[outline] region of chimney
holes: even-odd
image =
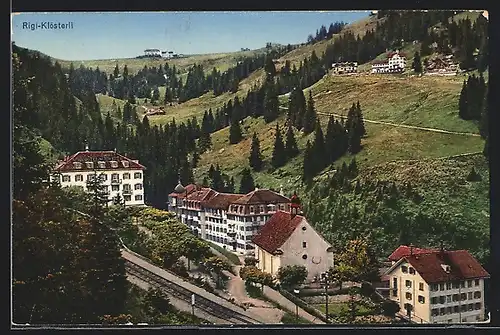
[[[413,256],[413,244],[410,244],[410,256]]]
[[[284,195],[283,190],[283,185],[280,185],[280,192],[279,190],[280,195]]]
[[[89,151],[89,147],[87,142],[85,145],[85,151]]]

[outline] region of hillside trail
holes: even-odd
[[[369,123],[385,125],[396,127],[412,129],[417,130],[427,131],[431,132],[448,134],[455,135],[459,135],[476,137],[480,137],[482,135],[474,133],[457,132],[434,128],[414,126],[394,123],[363,118],[363,122]],[[347,116],[335,113],[331,113],[317,112],[318,115],[331,116],[339,117],[344,118]],[[288,110],[288,107],[280,106],[279,108],[283,110]],[[320,95],[325,95],[323,94],[318,94],[313,97],[316,97]]]

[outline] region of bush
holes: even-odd
[[[256,258],[252,257],[245,257],[244,260],[244,265],[247,266],[255,266],[258,262],[258,260]]]
[[[187,278],[189,277],[189,274],[185,265],[184,262],[178,260],[178,261],[173,264],[170,268],[171,271],[178,275],[182,277]]]
[[[381,307],[383,315],[394,318],[396,313],[400,311],[400,306],[395,302],[391,300],[386,300],[381,303]]]
[[[167,211],[157,209],[155,208],[149,207],[141,210],[139,214],[140,217],[145,220],[151,220],[159,222],[165,221],[171,219],[175,219],[175,214]]]

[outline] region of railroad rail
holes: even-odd
[[[135,262],[129,257],[125,257],[125,265],[127,273],[143,281],[156,288],[160,289],[169,295],[181,300],[191,303],[193,293],[195,297],[195,307],[203,311],[208,314],[220,319],[228,321],[235,324],[259,324],[261,322],[251,317],[209,299],[163,276],[147,268],[150,265],[142,264],[137,264],[140,262]],[[139,263],[146,263],[144,261]]]

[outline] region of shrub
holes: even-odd
[[[395,302],[391,300],[386,300],[381,303],[381,307],[383,315],[394,318],[396,313],[399,312],[400,308],[400,306]]]

